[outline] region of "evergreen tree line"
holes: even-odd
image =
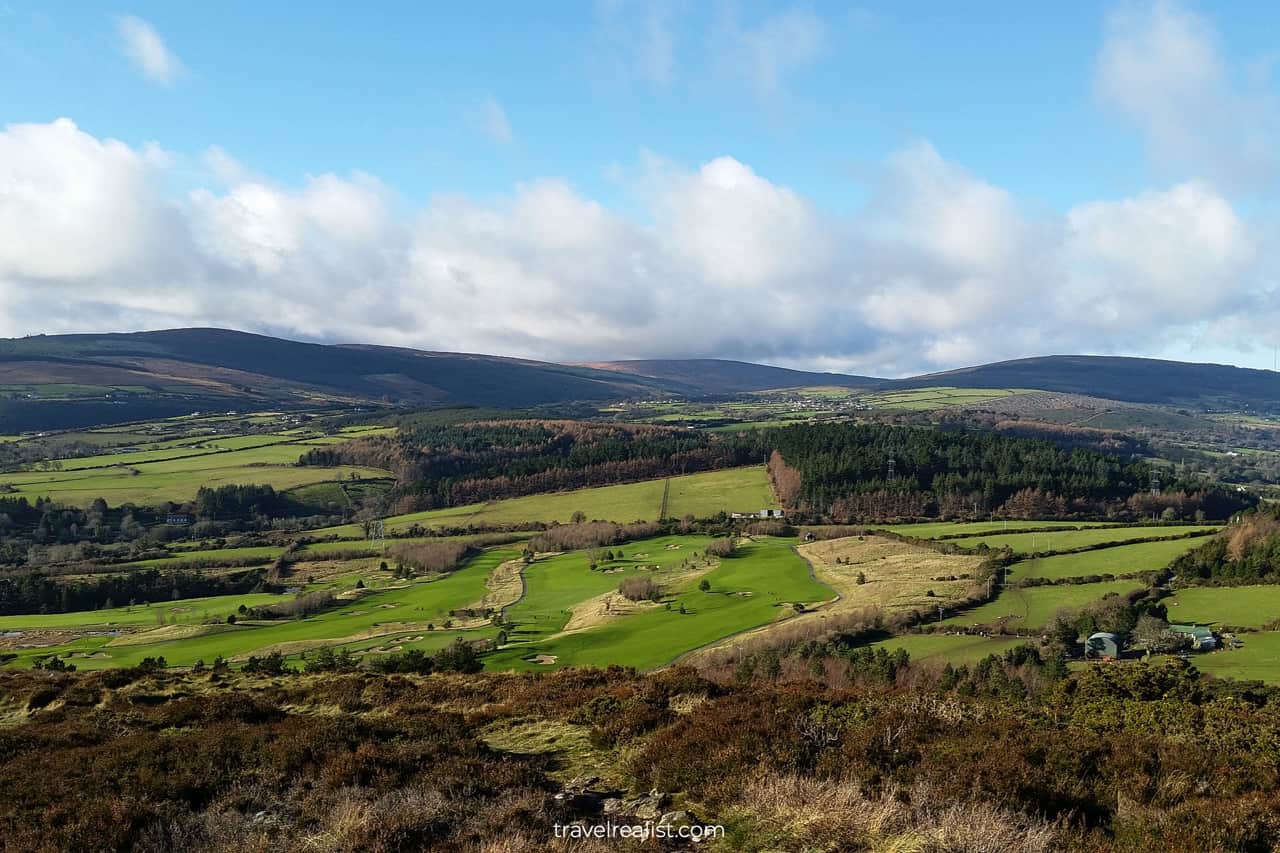
[[[37,571],[0,579],[0,614],[61,613],[164,602],[188,598],[267,591],[271,589],[262,569],[233,573],[204,573],[195,571],[147,569],[71,583],[60,582]]]
[[[1148,492],[1157,475],[1147,462],[1076,447],[1068,449],[1043,440],[1007,437],[993,433],[945,431],[870,424],[835,423],[790,426],[768,431],[764,437],[776,451],[769,468],[782,499],[794,509],[831,517],[862,518],[939,516],[948,517],[979,516],[1007,507],[1010,517],[1044,517],[1117,511],[1133,514],[1138,506],[1126,503],[1136,494]],[[1141,501],[1141,509],[1175,505],[1191,514],[1198,510],[1218,519],[1249,505],[1253,498],[1206,482],[1167,482],[1163,484],[1172,497],[1167,501]]]
[[[1211,585],[1231,585],[1280,582],[1280,508],[1268,508],[1245,514],[1239,523],[1231,526],[1211,538],[1203,545],[1177,558],[1170,566],[1171,571],[1180,583]]]
[[[397,512],[446,507],[544,492],[650,479],[761,462],[767,447],[758,437],[735,437],[650,425],[572,421],[515,420],[498,422],[410,424],[394,435],[376,436],[312,450],[302,456],[299,464],[328,466],[352,464],[387,468],[395,473],[398,485],[392,498]]]

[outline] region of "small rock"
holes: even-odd
[[[565,784],[565,790],[576,791],[585,791],[591,789],[601,781],[599,776],[584,775],[575,777]]]

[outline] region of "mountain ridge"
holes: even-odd
[[[726,359],[657,359],[560,363],[474,353],[454,353],[368,343],[319,344],[218,328],[190,328],[143,332],[30,336],[0,340],[0,430],[27,428],[46,411],[132,406],[151,418],[202,409],[371,403],[404,406],[470,405],[505,408],[671,396],[702,397],[811,386],[834,386],[882,391],[943,385],[980,388],[1019,388],[1086,395],[1118,401],[1233,410],[1280,411],[1280,373],[1222,365],[1119,356],[1069,355],[1035,356],[896,379],[797,370]],[[84,399],[62,400],[46,395],[48,389],[81,388]]]

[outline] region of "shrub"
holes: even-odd
[[[286,665],[284,657],[278,650],[263,657],[250,656],[242,670],[247,673],[274,676],[292,673],[294,671]]]
[[[731,537],[718,538],[709,543],[706,549],[706,555],[721,558],[727,558],[734,554],[736,546],[734,539]]]
[[[662,593],[660,585],[647,577],[630,577],[623,580],[619,585],[618,589],[619,593],[629,600],[636,602],[645,601],[660,601]]]

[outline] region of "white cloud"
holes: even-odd
[[[1070,235],[1066,247],[1071,263],[1069,288],[1064,293],[1072,302],[1124,325],[1144,315],[1147,323],[1161,324],[1193,317],[1208,318],[1242,307],[1240,283],[1257,259],[1250,231],[1225,199],[1203,183],[1190,182],[1162,191],[1153,191],[1118,202],[1098,202],[1077,206],[1068,216]]]
[[[208,325],[286,332],[300,336],[570,360],[610,357],[724,356],[866,372],[909,372],[1052,351],[1143,351],[1186,339],[1231,348],[1243,329],[1275,327],[1280,311],[1265,274],[1275,266],[1264,237],[1206,182],[1187,182],[1124,199],[1090,202],[1061,215],[1031,216],[1006,191],[966,171],[921,141],[884,162],[870,202],[854,217],[832,216],[733,157],[718,157],[693,170],[654,160],[643,173],[644,221],[620,215],[555,178],[522,183],[497,203],[440,197],[408,217],[392,191],[368,175],[317,175],[289,187],[249,173],[224,152],[210,154],[210,183],[178,199],[163,193],[181,159],[89,135],[65,119],[49,124],[8,126],[0,139],[0,334]]]
[[[514,139],[512,127],[506,112],[501,104],[492,97],[487,97],[481,103],[478,110],[477,120],[481,131],[493,141],[503,145],[509,145]]]
[[[1250,84],[1249,75],[1233,74],[1222,54],[1219,37],[1208,21],[1172,0],[1159,0],[1147,6],[1123,6],[1109,17],[1105,40],[1097,61],[1095,89],[1099,99],[1143,131],[1157,160],[1165,166],[1186,169],[1238,190],[1273,182],[1280,173],[1277,147],[1280,143],[1280,110],[1273,95],[1264,87]]]
[[[624,77],[635,77],[657,86],[666,86],[672,83],[677,73],[677,10],[670,0],[597,0],[594,45],[598,61],[610,67],[614,73]]]
[[[754,24],[742,24],[736,5],[725,5],[721,21],[710,33],[710,51],[725,76],[745,80],[759,98],[770,98],[782,91],[787,76],[806,67],[819,57],[825,49],[828,30],[826,23],[811,10],[800,7],[790,8],[765,18]]]
[[[117,20],[117,28],[125,54],[142,73],[154,82],[171,86],[184,71],[182,63],[169,49],[162,38],[148,22],[133,16],[123,16]]]

